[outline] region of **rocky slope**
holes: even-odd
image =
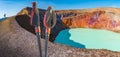
[[[38,49],[36,40],[36,36],[33,34],[27,31],[18,24],[15,19],[16,16],[12,16],[14,17],[9,17],[9,18],[1,22],[0,23],[0,57],[39,57]],[[120,53],[119,52],[115,52],[103,49],[86,49],[74,48],[67,46],[53,43],[49,42],[48,49],[48,57],[120,57]],[[44,48],[44,44],[43,46],[44,40],[45,39],[41,39],[42,41],[42,51]]]
[[[118,14],[114,12],[108,12],[104,10],[100,11],[102,10],[96,10],[96,11],[85,13],[87,14],[76,14],[76,16],[72,16],[63,18],[63,21],[64,25],[65,25],[71,28],[88,28],[101,29],[105,29],[113,31],[120,32],[120,14]]]
[[[31,8],[29,7],[27,7],[25,8],[19,12],[15,18],[20,26],[27,30],[27,31],[31,32],[35,34],[34,29],[34,27],[30,25],[30,20]],[[56,26],[52,29],[51,30],[50,41],[52,41],[53,42],[55,38],[61,30],[63,30],[68,28],[70,27],[65,26],[60,18],[61,18],[60,15],[57,15],[57,22]],[[45,34],[44,30],[45,32],[45,27],[43,25],[43,18],[46,10],[42,9],[39,9],[40,15],[40,20],[41,24],[40,22],[41,26],[41,30],[42,38],[46,37],[45,36],[44,34]]]
[[[75,10],[57,10],[55,11],[57,15],[57,22],[56,26],[52,29],[51,34],[50,41],[54,41],[55,38],[61,30],[73,28],[88,28],[101,29],[105,29],[117,32],[120,32],[120,11],[119,13],[120,9],[118,8],[94,8],[96,9],[91,9]],[[30,19],[29,17],[31,13],[31,8],[29,7],[27,7],[25,8],[19,12],[16,18],[17,22],[24,28],[33,33],[35,33],[34,31],[34,27],[30,25],[29,24],[29,19]],[[40,18],[41,24],[42,34],[42,38],[44,38],[44,31],[45,29],[43,25],[43,17],[45,13],[46,10],[43,9],[39,9],[40,13],[41,20]],[[23,25],[24,24],[26,25]]]
[[[101,29],[105,29],[114,31],[119,32],[120,32],[120,9],[118,8],[94,8],[96,9],[91,9],[77,10],[67,10],[69,11],[65,10],[61,11],[56,11],[57,13],[63,17],[62,20],[64,24],[65,25],[70,28],[88,28]]]
[[[0,21],[0,57],[39,57],[37,44],[36,40],[36,36],[33,34],[31,34],[34,33],[34,27],[30,25],[29,24],[29,19],[30,9],[32,8],[28,8],[28,7],[24,9],[19,13],[18,14],[18,15],[7,18],[6,20]],[[116,52],[103,49],[86,49],[74,48],[67,46],[62,45],[53,43],[51,42],[49,42],[48,53],[48,57],[120,57],[120,52]],[[66,11],[65,12],[63,11],[59,12],[61,11],[56,11],[58,20],[56,21],[58,22],[55,28],[52,29],[52,37],[54,37],[60,31],[64,29],[72,28],[72,25],[70,28],[69,24],[67,26],[66,24],[68,23],[65,24],[64,18],[76,16],[76,14],[70,13]],[[42,49],[44,48],[43,43],[44,43],[44,39],[42,39]],[[44,13],[42,14],[44,14],[45,10],[41,10],[39,11]],[[41,27],[44,31],[44,27],[42,26]],[[61,19],[61,17],[63,14],[63,19]],[[76,11],[74,10],[69,10],[72,11]],[[66,21],[69,23],[70,21]],[[56,31],[53,30],[57,29],[56,30]],[[42,33],[44,33],[43,30]],[[55,38],[51,39],[53,40]],[[77,10],[80,11],[82,10]],[[42,18],[41,21],[42,23]],[[55,35],[53,34],[56,33]],[[31,33],[29,32],[33,32]],[[65,13],[67,14],[64,14]]]

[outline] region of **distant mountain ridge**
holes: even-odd
[[[0,18],[0,21],[2,21],[6,19],[7,19],[7,17],[5,18]]]

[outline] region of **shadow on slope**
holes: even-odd
[[[15,18],[19,25],[28,31],[32,33],[35,34],[35,31],[34,31],[34,26],[30,25],[30,17],[28,15],[17,15]],[[64,24],[62,23],[62,20],[60,20],[60,17],[59,18],[57,17],[57,23],[55,27],[51,29],[50,39],[49,39],[51,42],[53,42],[58,34],[61,30],[67,29],[68,27],[64,26]],[[40,20],[41,23],[40,27],[41,26],[41,35],[42,35],[42,38],[45,38],[45,27],[43,26],[43,22],[42,21],[43,21],[43,19]],[[59,20],[58,19],[59,19]]]
[[[27,15],[17,15],[15,18],[19,25],[30,32],[35,34],[34,27],[35,26],[30,25],[30,17]]]

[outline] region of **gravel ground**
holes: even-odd
[[[9,18],[8,19],[1,22],[0,23],[0,57],[39,57],[37,44],[36,40],[36,36],[33,34],[20,27],[16,21],[15,19],[14,21],[14,16]],[[48,52],[48,57],[120,57],[120,52],[115,52],[103,49],[86,49],[74,48],[67,46],[59,44],[54,44],[50,42],[49,41]],[[44,45],[44,39],[42,39],[42,51],[44,48],[43,43]]]

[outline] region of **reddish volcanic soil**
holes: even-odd
[[[0,57],[39,57],[37,44],[36,40],[36,36],[34,34],[33,27],[28,24],[29,20],[29,16],[30,12],[29,10],[25,8],[15,16],[9,17],[5,20],[4,21],[0,21]],[[63,11],[56,11],[58,17],[62,15],[63,15],[62,23],[61,24],[58,20],[57,26],[53,29],[52,33],[56,32],[56,36],[59,31],[69,28],[83,27],[85,28],[87,27],[101,29],[106,29],[114,31],[115,29],[120,30],[115,27],[112,28],[114,29],[110,29],[108,25],[108,28],[103,26],[106,24],[101,23],[102,21],[100,20],[104,20],[105,21],[104,23],[108,22],[109,20],[109,19],[106,15],[110,17],[111,17],[110,15],[114,16],[118,16],[114,18],[118,18],[117,21],[119,18],[119,13],[113,8],[115,15],[109,14],[105,12],[107,11],[100,12],[101,10],[99,9],[100,11],[95,11],[96,14],[96,12],[100,15],[94,25],[88,26],[88,20],[90,20],[91,16],[95,15],[94,14],[93,11],[94,11],[93,9],[88,11],[86,10],[73,10],[72,9],[72,14],[69,14],[70,11],[69,10]],[[54,44],[56,43],[49,42],[48,51],[48,57],[120,57],[120,52],[116,52],[103,49],[85,49],[75,48],[59,44]],[[84,15],[74,14],[73,13],[78,13],[80,12],[87,12],[88,14],[85,13]],[[44,39],[42,39],[42,50],[44,49],[43,42],[44,44]],[[55,31],[53,30],[58,28],[57,27],[61,29],[59,29]],[[53,38],[49,38],[53,40],[54,38],[54,34],[53,36],[52,34]],[[102,11],[104,9],[103,7]],[[110,11],[112,10],[110,9],[109,9]],[[113,19],[111,18],[110,18],[111,20]],[[120,22],[116,23],[119,24],[119,23]],[[77,23],[77,25],[74,24]],[[110,24],[109,24],[110,26],[112,25]],[[41,9],[40,11],[42,12]],[[21,21],[22,19],[22,23]],[[44,15],[44,12],[43,13]]]

